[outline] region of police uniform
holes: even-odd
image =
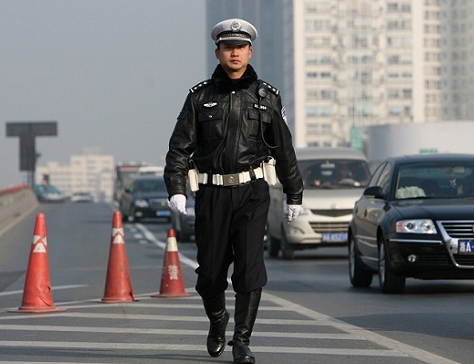
[[[234,337],[231,342],[235,363],[254,363],[255,359],[248,346],[260,299],[262,286],[267,283],[263,244],[269,205],[269,188],[264,175],[262,165],[270,156],[276,158],[276,172],[286,194],[288,204],[301,204],[303,188],[290,133],[286,121],[286,116],[278,90],[266,82],[259,79],[253,68],[249,64],[240,80],[230,79],[221,65],[217,65],[211,79],[202,82],[191,88],[171,136],[164,174],[170,199],[175,195],[186,195],[186,180],[190,166],[195,167],[200,188],[195,195],[195,232],[197,248],[198,274],[196,289],[201,296],[211,324],[207,342],[208,351],[211,356],[219,356],[225,348],[225,330],[229,317],[225,304],[225,293],[229,266],[233,263],[232,283],[236,296]],[[210,35],[216,44],[251,44],[258,34],[254,26],[242,19],[230,19],[217,23]]]

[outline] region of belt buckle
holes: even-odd
[[[238,172],[234,174],[229,174],[223,175],[223,186],[232,186],[239,185],[240,181]]]

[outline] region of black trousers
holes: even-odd
[[[198,267],[195,271],[198,275],[196,290],[204,298],[212,298],[226,290],[228,286],[227,277],[230,265],[233,263],[232,285],[235,292],[246,293],[262,287],[267,283],[267,275],[264,260],[264,248],[263,243],[270,201],[268,184],[262,179],[258,179],[237,187],[227,187],[207,185],[201,185],[196,194],[195,205],[195,232],[197,248],[197,257]]]

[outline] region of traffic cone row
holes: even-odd
[[[47,253],[47,240],[45,218],[43,214],[39,213],[36,218],[33,241],[30,252],[21,306],[16,310],[9,310],[8,312],[40,313],[63,312],[66,308],[57,308],[53,303],[49,273],[49,265]],[[122,302],[135,302],[131,285],[125,245],[125,238],[122,223],[122,214],[116,210],[113,215],[112,232],[104,296],[101,301],[105,303]],[[186,297],[191,295],[185,292],[174,229],[168,229],[167,244],[163,265],[160,293],[151,297]]]

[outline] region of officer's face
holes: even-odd
[[[240,78],[244,73],[251,58],[252,54],[252,49],[249,44],[243,45],[237,45],[225,44],[221,43],[215,51],[216,58],[218,59],[221,65],[230,78]]]

